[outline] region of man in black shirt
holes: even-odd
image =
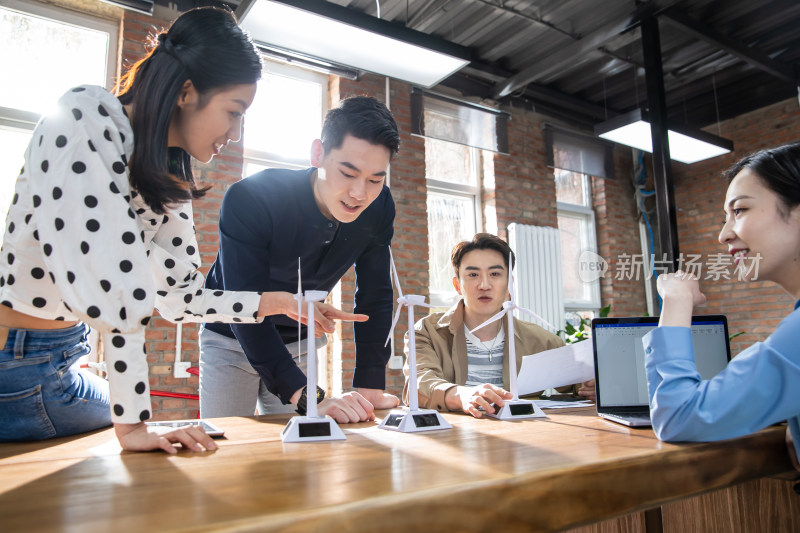
[[[298,257],[301,263],[303,289],[330,291],[354,263],[356,275],[355,316],[344,314],[322,303],[317,306],[317,327],[329,332],[333,331],[333,320],[347,316],[355,320],[356,363],[352,385],[358,390],[319,403],[319,415],[329,415],[341,423],[374,419],[373,408],[392,408],[399,404],[399,398],[385,393],[385,367],[391,352],[383,346],[391,324],[393,297],[389,266],[389,247],[393,233],[395,206],[385,180],[388,167],[399,146],[398,128],[389,110],[372,97],[348,98],[325,116],[321,138],[311,144],[311,168],[304,170],[267,169],[230,186],[224,198],[219,221],[220,249],[206,280],[206,288],[271,292],[283,314],[274,315],[257,325],[206,323],[200,335],[201,351],[200,399],[202,417],[252,415],[258,403],[258,413],[281,411],[278,401],[304,410],[306,377],[291,355],[303,354],[305,329],[298,340],[296,300]]]

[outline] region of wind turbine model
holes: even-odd
[[[472,333],[491,323],[501,319],[505,315],[509,315],[507,337],[509,357],[509,383],[513,399],[504,401],[504,406],[497,412],[488,416],[503,420],[511,420],[527,418],[547,417],[533,401],[519,399],[517,383],[517,370],[513,315],[513,311],[517,309],[538,319],[538,315],[530,310],[516,305],[513,288],[513,256],[509,254],[508,290],[511,299],[503,303],[501,311],[483,323],[471,330]]]
[[[318,415],[317,404],[317,361],[314,318],[315,310],[315,302],[324,300],[328,294],[324,291],[312,290],[306,291],[303,298],[300,275],[300,262],[298,258],[298,293],[294,296],[298,301],[298,333],[300,329],[300,322],[303,299],[307,302],[307,400],[306,416],[294,416],[287,424],[280,435],[283,442],[306,442],[336,440],[344,440],[346,437],[335,421],[328,417]]]
[[[397,301],[398,307],[388,336],[385,345],[389,343],[400,316],[403,305],[408,307],[408,343],[409,347],[408,360],[410,372],[409,381],[409,407],[401,410],[390,412],[382,421],[379,427],[383,429],[405,432],[414,432],[444,429],[451,429],[451,425],[444,419],[438,411],[431,409],[419,409],[416,374],[416,355],[414,321],[414,306],[433,307],[425,303],[425,297],[420,295],[410,295],[404,296],[390,249],[390,259],[393,278],[399,294]]]

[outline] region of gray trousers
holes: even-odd
[[[199,336],[200,354],[200,415],[204,418],[235,416],[250,416],[256,414],[294,413],[293,404],[283,404],[279,398],[267,390],[259,375],[250,364],[237,340],[206,329],[202,328]],[[301,370],[305,373],[307,366],[306,347],[308,343],[304,340],[286,345]],[[317,350],[327,344],[327,336],[315,339]],[[298,362],[302,355],[302,362]]]

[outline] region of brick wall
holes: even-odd
[[[615,155],[615,179],[592,178],[593,203],[595,211],[598,248],[598,254],[608,262],[609,267],[604,277],[601,278],[601,302],[603,306],[611,305],[610,316],[643,316],[647,311],[643,274],[630,276],[625,275],[624,258],[641,254],[638,224],[638,218],[631,179],[632,171],[631,150],[618,146],[614,151]]]
[[[673,163],[680,252],[684,254],[701,254],[704,261],[711,254],[726,253],[726,247],[716,240],[724,219],[723,206],[727,184],[719,174],[737,160],[757,150],[796,141],[800,136],[800,111],[797,100],[791,99],[721,123],[719,134],[734,141],[735,153],[691,165]],[[709,301],[702,313],[722,313],[727,315],[731,333],[746,332],[732,341],[732,354],[737,353],[754,342],[762,340],[774,330],[780,320],[791,311],[794,300],[780,288],[771,282],[757,282],[749,283],[737,280],[734,274],[730,280],[702,280],[701,286]],[[708,130],[717,135],[717,127]],[[702,277],[707,276],[704,269]]]
[[[532,225],[557,227],[556,192],[552,168],[546,167],[546,150],[543,131],[543,120],[538,114],[521,109],[509,108],[512,117],[508,125],[509,155],[497,154],[494,159],[495,184],[494,199],[497,216],[498,235],[507,240],[507,226],[513,222]]]
[[[423,139],[411,136],[410,95],[411,86],[393,79],[390,84],[389,106],[397,122],[401,138],[400,150],[390,167],[390,186],[396,206],[395,232],[392,244],[393,255],[404,292],[428,296],[428,262],[425,164]],[[369,95],[386,102],[385,77],[366,74],[357,81],[338,79],[330,85],[332,106],[340,99],[357,95]],[[336,334],[342,337],[342,386],[344,390],[351,390],[354,364],[353,324],[346,323],[338,325]],[[337,304],[348,310],[352,309],[355,286],[355,278],[352,269],[342,280],[341,299]],[[387,391],[400,395],[404,380],[401,370],[387,369]],[[400,320],[394,334],[396,353],[403,353],[403,337],[407,329],[406,320]]]
[[[497,154],[494,159],[496,188],[494,192],[499,236],[507,238],[507,226],[513,222],[532,225],[557,227],[556,191],[553,170],[546,165],[546,147],[543,128],[546,119],[531,111],[509,108],[512,118],[509,124],[509,155]],[[631,182],[632,163],[629,149],[617,148],[615,152],[615,179],[591,178],[592,198],[596,219],[598,253],[608,261],[609,269],[601,281],[601,305],[611,305],[611,316],[642,315],[646,310],[644,282],[639,279],[616,279],[617,258],[624,255],[640,254],[636,209]]]

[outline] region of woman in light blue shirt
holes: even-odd
[[[754,153],[738,162],[725,173],[730,181],[724,205],[725,223],[718,237],[746,279],[774,281],[796,299],[795,308],[765,341],[756,343],[735,357],[725,370],[710,380],[702,380],[695,367],[690,327],[693,307],[707,301],[696,278],[679,272],[658,277],[658,291],[664,301],[659,327],[644,337],[652,423],[657,436],[665,441],[709,441],[731,438],[754,432],[777,422],[788,420],[787,443],[794,466],[799,469],[797,458],[800,448],[800,353],[797,333],[800,329],[800,184],[800,142]]]

